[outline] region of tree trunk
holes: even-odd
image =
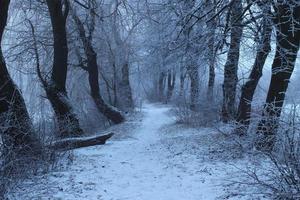
[[[114,12],[112,18],[111,17],[112,28],[112,32],[113,40],[115,44],[115,61],[117,66],[121,73],[117,73],[116,80],[118,81],[117,88],[117,94],[122,101],[116,102],[118,103],[117,105],[124,110],[129,111],[133,109],[134,105],[130,83],[130,73],[129,56],[130,56],[129,49],[127,41],[122,39],[121,34],[119,27],[120,22],[119,21],[117,12]],[[120,2],[119,0],[115,0],[113,6],[117,6]]]
[[[54,142],[47,146],[47,148],[52,150],[59,151],[66,151],[80,148],[93,146],[100,145],[104,145],[108,139],[109,139],[115,134],[111,133],[108,133],[110,134],[107,134],[99,136],[88,137],[80,138],[69,138],[57,141]]]
[[[215,69],[216,55],[215,42],[217,23],[215,18],[214,17],[216,12],[214,8],[215,4],[214,4],[213,0],[206,0],[207,11],[208,10],[214,9],[213,10],[208,16],[208,20],[210,20],[207,24],[209,31],[209,33],[208,38],[209,36],[208,43],[208,56],[209,72],[209,76],[207,94],[207,99],[209,103],[212,103],[213,101],[214,88],[215,80]]]
[[[197,106],[199,102],[199,78],[197,60],[198,53],[197,51],[197,47],[192,41],[190,37],[190,34],[193,29],[193,23],[191,19],[191,13],[196,2],[195,0],[186,0],[188,1],[183,1],[183,12],[185,16],[183,20],[183,31],[185,43],[185,49],[186,53],[185,58],[185,63],[187,71],[188,76],[189,74],[190,80],[190,109],[192,110],[196,110],[198,106]]]
[[[97,54],[94,50],[92,43],[92,38],[91,36],[87,36],[85,30],[83,23],[75,13],[72,14],[72,15],[75,22],[77,26],[80,38],[83,44],[85,53],[87,60],[87,69],[89,77],[89,83],[91,91],[91,95],[98,110],[100,112],[106,117],[113,122],[117,124],[122,123],[125,119],[121,113],[120,111],[104,102],[104,101],[100,93],[99,78],[98,64],[97,59]]]
[[[57,120],[61,138],[62,137],[75,136],[79,136],[83,134],[83,130],[80,128],[79,121],[76,115],[73,110],[68,98],[66,90],[66,83],[68,63],[68,49],[66,27],[66,21],[68,16],[69,10],[69,4],[67,0],[47,0],[48,9],[49,11],[52,25],[54,41],[54,57],[52,73],[50,82],[48,82],[46,87],[44,87],[48,98],[53,108]]]
[[[186,76],[186,73],[184,67],[180,67],[180,88],[179,95],[181,100],[183,100],[184,94],[184,88]]]
[[[78,136],[78,137],[84,134],[83,130],[80,128],[79,121],[70,103],[66,92],[63,92],[59,90],[52,85],[48,85],[45,89],[48,98],[55,113],[55,116],[58,124],[59,132],[59,136],[65,138],[65,137]]]
[[[165,82],[166,74],[165,72],[161,72],[159,77],[158,88],[158,95],[160,100],[162,101],[164,98]]]
[[[122,104],[125,110],[132,110],[134,107],[134,102],[133,102],[131,86],[130,87],[129,65],[128,61],[124,61],[126,62],[124,63],[121,71],[122,75],[121,76],[121,80],[119,84],[119,90],[120,96],[122,99]]]
[[[2,138],[3,143],[5,148],[6,156],[10,159],[18,159],[25,155],[29,155],[33,156],[41,152],[41,146],[38,139],[34,134],[34,131],[24,100],[20,91],[10,76],[4,59],[2,50],[1,46],[2,38],[7,21],[10,0],[1,0],[0,3],[0,130]],[[14,157],[11,153],[18,157]]]
[[[168,78],[167,82],[168,82],[167,94],[166,103],[170,102],[171,99],[173,95],[174,87],[175,89],[176,77],[176,73],[174,71],[170,70],[168,73]]]
[[[223,95],[222,119],[226,123],[227,122],[235,118],[235,109],[236,89],[238,81],[238,68],[240,49],[240,44],[243,30],[242,25],[242,15],[243,11],[242,6],[242,1],[234,1],[231,8],[230,12],[231,36],[231,40],[226,63],[224,67],[224,72]]]
[[[214,38],[210,38],[209,45],[209,51],[213,54],[210,54],[209,63],[209,78],[208,82],[207,97],[208,101],[212,103],[214,99],[213,96],[214,96],[214,92],[215,76],[215,59],[214,52],[215,50],[213,46],[211,46],[213,43]]]
[[[189,69],[190,84],[191,88],[190,95],[190,109],[193,110],[197,110],[199,103],[199,76],[198,67],[194,66],[191,66]]]
[[[113,69],[113,76],[112,87],[114,99],[113,102],[113,106],[116,107],[118,106],[118,103],[119,101],[117,88],[118,76],[117,67],[115,62],[114,60],[112,65]]]
[[[98,71],[97,56],[93,49],[90,49],[88,53],[86,52],[87,54],[88,64],[89,82],[91,90],[91,95],[98,110],[106,117],[113,122],[117,124],[124,122],[125,119],[121,113],[121,112],[116,109],[116,108],[106,104],[100,94],[99,87]]]
[[[272,75],[267,97],[264,108],[263,117],[258,126],[257,132],[263,135],[263,139],[257,144],[257,147],[262,150],[270,151],[272,150],[276,140],[276,133],[278,126],[279,120],[284,102],[286,93],[290,79],[294,69],[300,42],[300,27],[299,23],[293,23],[300,21],[300,5],[289,5],[293,3],[283,3],[278,2],[275,9],[276,14],[275,18],[276,36],[276,52],[272,67]]]
[[[7,23],[9,5],[11,0],[1,0],[0,3],[0,123],[1,145],[3,152],[1,152],[1,163],[0,178],[1,176],[0,185],[0,198],[5,200],[5,194],[8,187],[21,173],[24,169],[33,168],[33,163],[41,158],[42,152],[42,146],[38,138],[35,134],[34,129],[25,104],[22,94],[10,76],[6,64],[1,47],[3,34]]]
[[[257,51],[256,56],[255,62],[253,66],[247,82],[242,86],[241,93],[240,101],[237,114],[237,122],[241,124],[241,128],[238,134],[243,134],[247,132],[248,127],[250,123],[251,111],[251,105],[254,94],[260,79],[262,75],[263,67],[268,56],[271,50],[270,44],[271,40],[272,26],[270,21],[269,16],[264,16],[262,23],[262,30],[261,37]],[[264,10],[264,11],[269,13],[269,10]]]

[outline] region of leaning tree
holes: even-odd
[[[284,103],[286,92],[287,91],[291,76],[293,72],[300,44],[300,6],[299,2],[291,0],[286,1],[280,0],[272,4],[274,9],[273,17],[274,25],[276,32],[276,51],[272,66],[272,73],[271,80],[263,113],[263,117],[258,126],[258,133],[263,134],[263,139],[258,143],[258,147],[266,151],[272,150],[276,140],[276,133],[279,124],[279,120]]]
[[[31,163],[40,157],[42,151],[41,144],[35,134],[23,97],[19,89],[14,82],[9,73],[7,67],[3,54],[1,45],[4,32],[7,23],[10,0],[1,0],[0,3],[0,131],[2,142],[1,146],[3,151],[3,160],[0,173],[1,178],[0,185],[0,198],[3,198],[7,186],[15,176],[16,172],[24,166]],[[26,171],[30,171],[28,168]]]
[[[253,65],[249,76],[246,82],[241,89],[241,95],[237,113],[237,121],[240,125],[236,132],[241,135],[245,134],[247,131],[250,123],[251,111],[251,106],[255,91],[258,85],[259,81],[262,76],[264,66],[267,58],[271,50],[271,39],[272,29],[271,8],[269,4],[260,4],[261,10],[263,15],[259,29],[260,34],[258,40],[256,55],[254,64]]]
[[[69,4],[68,0],[46,0],[50,16],[52,27],[54,43],[54,55],[51,75],[50,80],[46,80],[46,79],[40,76],[44,88],[46,92],[47,97],[49,100],[55,113],[56,118],[58,125],[61,138],[62,137],[75,136],[79,136],[83,134],[83,130],[80,128],[79,121],[69,101],[66,89],[66,84],[68,68],[68,46],[66,26],[67,19],[69,12]]]
[[[6,150],[10,150],[7,152],[12,152],[20,154],[37,153],[40,149],[40,144],[34,133],[33,127],[25,104],[24,100],[20,91],[10,76],[4,58],[1,46],[0,47],[0,130],[2,138],[3,143]],[[0,44],[1,44],[3,35],[7,22],[10,0],[0,0]]]
[[[82,44],[85,56],[86,64],[81,63],[80,67],[86,71],[87,71],[89,77],[90,93],[93,100],[99,112],[103,114],[108,119],[117,124],[123,122],[125,119],[121,112],[119,110],[105,102],[100,93],[99,76],[99,67],[97,59],[97,53],[94,48],[93,43],[93,36],[95,28],[95,20],[96,11],[95,6],[96,2],[93,1],[89,3],[90,8],[89,17],[90,21],[87,31],[82,21],[73,8],[71,10],[73,19],[77,28],[78,33]],[[77,55],[80,56],[82,55]]]

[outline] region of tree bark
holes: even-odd
[[[111,133],[108,133],[110,134],[107,134],[99,136],[88,137],[82,138],[69,138],[62,140],[56,141],[48,145],[47,148],[52,150],[59,151],[66,151],[80,148],[93,146],[100,145],[104,145],[108,139],[109,139],[115,134]]]
[[[214,17],[216,12],[214,8],[215,6],[215,2],[212,0],[206,0],[207,11],[208,10],[214,10],[207,16],[209,21],[208,23],[207,21],[208,31],[209,29],[208,50],[208,56],[209,72],[209,76],[207,92],[207,99],[209,103],[213,102],[214,89],[215,79],[215,70],[216,56],[215,41],[217,24],[216,20]]]
[[[117,75],[117,94],[122,101],[117,102],[119,107],[123,109],[124,110],[129,111],[133,109],[134,108],[134,104],[133,100],[131,87],[130,82],[130,77],[129,52],[128,44],[126,40],[127,39],[122,39],[121,34],[119,27],[120,22],[118,20],[118,16],[117,12],[114,12],[112,18],[111,17],[112,28],[113,42],[114,40],[116,46],[115,49],[115,61],[117,64],[118,68],[120,68],[120,79],[119,76],[118,77],[119,73]],[[115,4],[114,6],[118,5],[120,2],[119,0],[115,0]]]
[[[300,27],[299,23],[300,19],[300,8],[299,3],[284,2],[280,1],[276,3],[274,8],[275,12],[276,44],[276,52],[272,67],[272,75],[264,110],[262,119],[259,124],[257,130],[258,133],[263,135],[263,139],[257,143],[257,147],[262,150],[271,151],[276,141],[276,133],[278,128],[279,120],[284,102],[286,93],[290,79],[294,69],[300,42]]]
[[[164,99],[165,83],[166,73],[164,72],[160,72],[158,84],[158,96],[161,101]]]
[[[168,82],[167,94],[166,103],[170,102],[171,99],[173,95],[174,87],[175,89],[176,77],[176,73],[174,71],[170,70],[168,73],[168,78],[167,82]]]
[[[199,76],[197,59],[198,51],[197,53],[197,48],[190,38],[191,34],[191,32],[193,29],[193,24],[192,20],[190,20],[191,16],[191,12],[196,2],[195,0],[187,0],[189,1],[184,1],[183,9],[183,13],[186,15],[183,21],[183,33],[185,38],[186,45],[185,49],[186,53],[185,57],[185,61],[187,72],[190,78],[190,109],[195,111],[198,107],[199,101]]]
[[[234,1],[230,10],[231,38],[230,45],[227,57],[227,60],[224,67],[224,72],[223,95],[222,119],[226,123],[227,122],[235,118],[235,111],[236,89],[238,81],[238,68],[240,49],[240,45],[243,31],[242,22],[242,15],[243,11],[242,6],[242,1]]]
[[[184,94],[184,88],[185,84],[186,74],[185,70],[183,66],[181,66],[180,69],[180,88],[179,95],[181,100],[183,100]]]
[[[237,114],[237,122],[240,123],[241,127],[238,134],[243,134],[247,132],[250,123],[251,109],[252,100],[256,89],[260,79],[262,75],[264,65],[267,58],[271,50],[271,44],[270,46],[271,41],[272,25],[269,16],[267,16],[267,13],[270,13],[270,10],[264,10],[265,14],[264,18],[262,22],[262,28],[261,37],[257,51],[256,58],[247,82],[242,86],[241,93],[240,101]]]
[[[8,12],[10,0],[1,0],[0,3],[0,130],[6,154],[7,157],[11,157],[11,159],[17,159],[23,156],[28,155],[32,156],[37,154],[41,152],[41,145],[37,137],[35,136],[33,127],[28,112],[26,108],[25,102],[20,91],[12,79],[9,74],[3,54],[1,46],[4,30],[6,26],[8,16]],[[15,158],[11,153],[19,157]]]
[[[3,151],[1,154],[1,164],[0,177],[2,178],[0,181],[0,198],[5,200],[5,194],[8,187],[15,178],[20,175],[20,171],[29,167],[34,167],[33,162],[41,158],[42,152],[42,146],[38,138],[35,134],[33,126],[30,118],[21,92],[12,79],[9,74],[2,50],[2,41],[3,35],[7,22],[10,0],[0,0],[0,123],[1,145]]]
[[[113,122],[117,124],[121,123],[125,121],[125,119],[121,112],[114,107],[109,105],[105,103],[100,93],[99,78],[98,64],[97,59],[97,54],[94,49],[92,43],[92,38],[91,36],[87,36],[84,26],[82,22],[77,15],[73,12],[73,14],[72,15],[77,27],[81,41],[82,41],[85,53],[85,55],[87,59],[87,70],[89,77],[89,83],[91,91],[91,95],[96,106],[99,112],[100,112],[106,117]],[[89,33],[92,34],[92,32]]]
[[[190,79],[190,89],[191,87],[190,96],[190,109],[193,110],[197,110],[199,103],[199,97],[200,93],[199,88],[199,77],[198,66],[194,66],[190,66],[188,70],[189,75]],[[196,63],[194,64],[196,65]]]
[[[121,80],[119,84],[119,90],[120,96],[122,99],[122,107],[126,110],[131,110],[134,108],[134,104],[133,100],[131,87],[130,84],[129,66],[129,64],[127,60],[125,60],[125,62],[123,65],[121,72]]]
[[[46,0],[47,4],[50,15],[53,32],[54,44],[54,57],[51,78],[50,82],[48,82],[44,88],[55,113],[61,137],[78,136],[83,135],[83,130],[80,128],[79,121],[70,104],[66,90],[66,85],[68,62],[68,49],[66,27],[66,23],[69,11],[69,2],[66,0]]]

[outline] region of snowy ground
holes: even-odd
[[[65,170],[52,172],[46,175],[35,177],[19,186],[16,192],[11,195],[11,199],[25,200],[44,199],[81,200],[186,200],[241,199],[255,199],[247,194],[244,186],[237,184],[230,184],[233,179],[239,180],[238,173],[235,166],[242,168],[248,165],[247,159],[236,159],[228,156],[215,142],[220,136],[218,132],[211,128],[195,129],[189,128],[176,124],[168,107],[160,105],[149,104],[144,106],[143,111],[144,115],[142,120],[129,121],[123,127],[125,137],[121,131],[106,145],[75,150],[73,163]]]

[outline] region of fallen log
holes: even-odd
[[[114,134],[115,133],[111,133],[107,134],[99,136],[88,137],[72,138],[68,138],[52,142],[52,143],[47,146],[48,148],[49,149],[57,151],[66,151],[75,149],[80,148],[93,146],[100,145],[104,145],[108,139],[110,139]]]

